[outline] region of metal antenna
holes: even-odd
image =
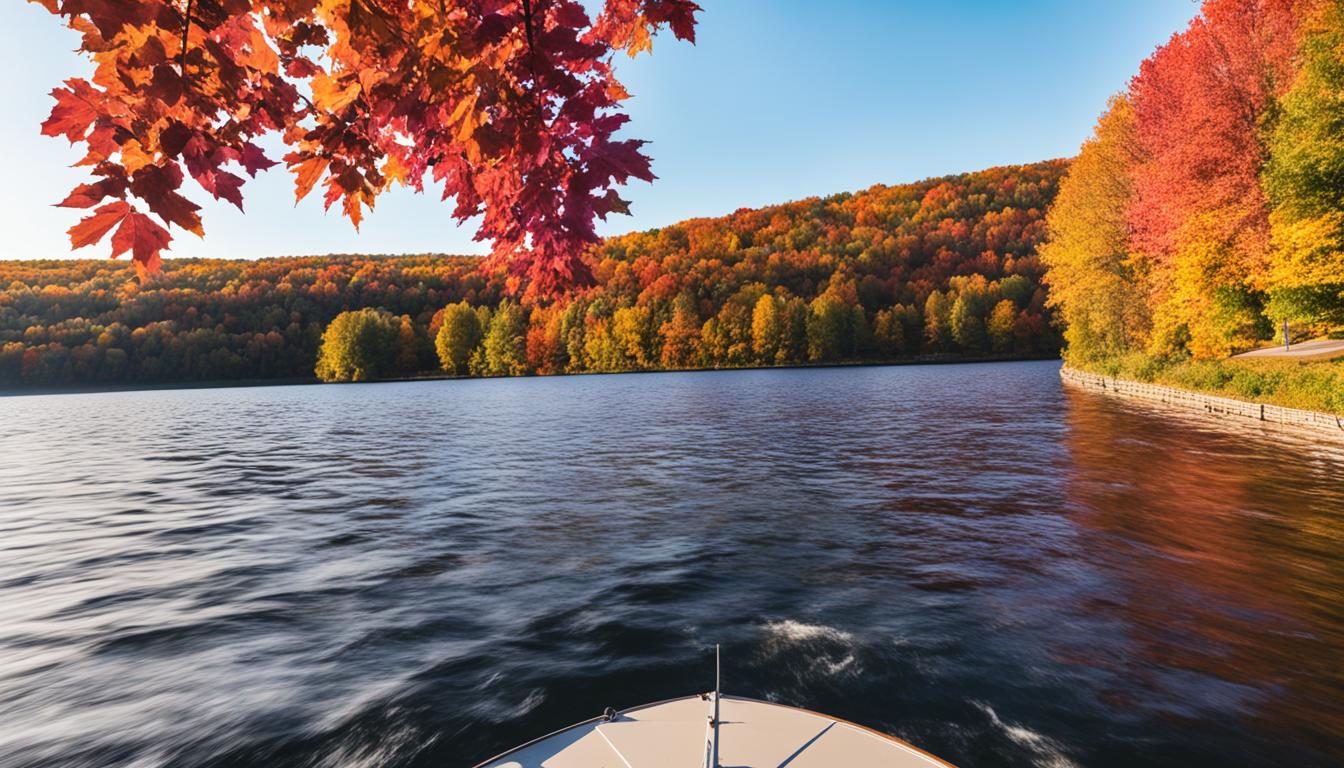
[[[715,644],[715,687],[712,694],[713,700],[713,705],[707,728],[705,749],[703,756],[702,768],[720,768],[719,755],[720,686],[720,646]],[[701,699],[706,698],[707,694],[701,694]]]
[[[720,768],[719,757],[719,736],[720,714],[720,674],[721,670],[720,657],[720,646],[716,642],[716,675],[715,682],[713,723],[714,731],[712,762],[712,768]]]

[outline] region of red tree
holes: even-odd
[[[1207,0],[1188,30],[1176,35],[1143,64],[1131,87],[1138,140],[1146,159],[1134,170],[1135,200],[1130,217],[1137,248],[1160,259],[1171,257],[1184,236],[1211,239],[1235,253],[1229,264],[1239,280],[1247,279],[1261,267],[1267,248],[1268,226],[1266,202],[1258,178],[1266,156],[1259,122],[1271,100],[1290,85],[1295,45],[1296,9],[1304,0]]]

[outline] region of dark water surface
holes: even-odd
[[[1344,763],[1344,450],[1236,430],[1061,388],[1055,362],[138,392],[5,398],[0,410],[0,766],[461,766],[599,711],[711,688],[713,643],[724,643],[725,690],[820,710],[899,735],[962,766],[1330,766]]]

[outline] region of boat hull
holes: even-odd
[[[897,768],[951,768],[950,764],[900,740],[853,723],[806,710],[735,696],[722,696],[720,705],[719,764],[736,768],[760,767],[819,768],[878,766]],[[712,730],[710,723],[713,700],[698,695],[644,705],[621,711],[613,719],[594,718],[536,740],[480,764],[477,768],[681,768],[706,765],[705,757]]]

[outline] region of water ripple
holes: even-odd
[[[728,690],[818,709],[900,735],[965,766],[1338,765],[1344,740],[1344,491],[1344,451],[1061,390],[1055,363],[774,371],[112,393],[0,398],[0,766],[460,766],[599,711],[709,688],[712,644],[723,643]]]

